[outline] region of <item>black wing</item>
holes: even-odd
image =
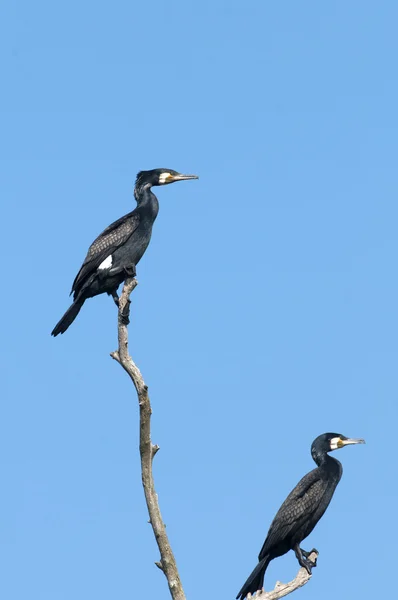
[[[314,515],[322,502],[323,497],[327,487],[325,480],[321,478],[317,468],[304,476],[288,496],[280,508],[271,524],[268,534],[259,555],[259,561],[269,553],[270,549],[292,535],[308,520]]]
[[[140,221],[140,214],[134,210],[116,221],[107,227],[94,241],[89,248],[85,259],[72,285],[72,292],[78,293],[79,289],[87,278],[96,270],[103,261],[115,251],[115,249],[124,244],[136,229]]]

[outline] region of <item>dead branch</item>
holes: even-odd
[[[128,331],[130,296],[137,284],[136,278],[127,278],[119,301],[118,320],[118,350],[111,353],[111,357],[117,361],[129,375],[134,384],[138,396],[140,420],[140,441],[139,445],[141,461],[142,480],[150,521],[160,553],[160,561],[155,563],[165,574],[173,600],[185,600],[185,596],[179,575],[175,559],[168,539],[158,503],[158,497],[155,490],[152,467],[153,458],[159,449],[157,445],[152,444],[150,433],[150,422],[152,411],[147,387],[140,371],[129,354],[128,345]]]
[[[291,581],[285,584],[278,581],[275,586],[274,590],[269,592],[263,591],[256,593],[253,597],[254,600],[277,600],[293,592],[307,583],[311,578],[306,569],[303,566],[298,572],[295,578]],[[313,550],[309,556],[310,561],[314,562],[315,564],[319,553]]]
[[[138,282],[133,278],[127,278],[119,301],[118,320],[118,350],[111,353],[111,357],[117,361],[129,375],[135,387],[138,397],[140,416],[140,449],[142,480],[151,525],[159,548],[161,559],[154,564],[165,574],[173,600],[185,600],[185,596],[182,586],[173,552],[170,545],[162,518],[153,479],[152,462],[154,457],[159,449],[158,445],[153,445],[150,436],[150,422],[152,411],[147,387],[140,371],[129,354],[128,345],[128,329],[130,306],[130,296]],[[270,592],[262,591],[257,593],[253,598],[257,600],[279,600],[306,584],[311,578],[305,568],[301,568],[293,580],[285,584],[277,582],[274,589]],[[308,558],[315,563],[319,553],[313,551]]]

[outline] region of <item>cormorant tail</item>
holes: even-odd
[[[248,593],[254,594],[263,587],[264,575],[270,561],[269,555],[266,555],[256,566],[244,584],[236,597],[236,600],[244,600]]]
[[[81,297],[76,299],[66,312],[61,319],[54,328],[50,335],[55,337],[59,334],[63,334],[69,327],[75,319],[84,303],[85,299]]]

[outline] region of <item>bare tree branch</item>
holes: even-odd
[[[293,592],[306,584],[311,578],[306,569],[302,567],[293,580],[285,584],[278,581],[275,586],[274,590],[267,592],[263,591],[259,592],[253,596],[254,600],[277,600]],[[313,550],[309,556],[309,560],[315,564],[319,553]]]
[[[140,371],[129,354],[128,345],[128,329],[130,306],[130,295],[138,283],[135,278],[127,278],[119,301],[118,320],[118,350],[111,353],[111,357],[117,361],[129,375],[134,384],[138,398],[140,413],[140,449],[142,481],[151,524],[160,552],[161,560],[154,563],[165,574],[173,600],[186,600],[175,560],[161,515],[153,478],[152,463],[154,457],[159,449],[158,445],[153,445],[150,436],[150,422],[152,411],[147,387]],[[305,568],[301,568],[293,580],[285,584],[277,582],[273,591],[267,592],[263,591],[256,593],[253,600],[279,600],[306,584],[311,578]],[[313,551],[308,558],[315,563],[318,556],[317,552]]]
[[[128,345],[128,331],[127,326],[129,322],[130,295],[137,285],[136,278],[127,278],[119,301],[118,320],[118,350],[111,353],[111,357],[117,361],[129,375],[134,384],[138,396],[140,419],[140,442],[139,446],[141,462],[142,481],[151,524],[160,552],[161,560],[155,563],[165,574],[173,600],[185,600],[185,595],[182,586],[174,556],[167,536],[165,526],[163,522],[155,489],[152,468],[152,461],[160,447],[152,444],[150,433],[150,422],[152,411],[147,387],[140,371],[129,354]]]

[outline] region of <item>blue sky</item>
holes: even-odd
[[[139,266],[132,307],[131,350],[149,385],[153,407],[153,440],[162,447],[153,464],[162,509],[188,599],[234,597],[252,568],[276,509],[301,476],[314,467],[308,450],[314,437],[328,429],[367,439],[367,445],[340,451],[344,474],[329,510],[304,546],[321,551],[312,581],[295,595],[309,600],[347,598],[391,597],[390,579],[395,571],[398,490],[395,473],[398,374],[397,191],[398,87],[396,73],[398,7],[395,2],[181,2],[15,2],[0,7],[1,115],[0,165],[3,261],[1,372],[3,383],[0,447],[2,476],[0,554],[0,594],[8,600],[130,599],[151,592],[167,597],[166,581],[153,563],[159,556],[147,519],[139,472],[137,402],[130,381],[108,355],[116,346],[116,310],[107,296],[89,300],[66,335],[53,339],[48,335],[69,304],[68,292],[89,244],[104,227],[133,208],[133,184],[137,170],[162,167],[200,174],[200,180],[158,189],[160,211],[150,247]],[[266,575],[266,588],[296,575],[297,561],[292,553],[272,563]]]

